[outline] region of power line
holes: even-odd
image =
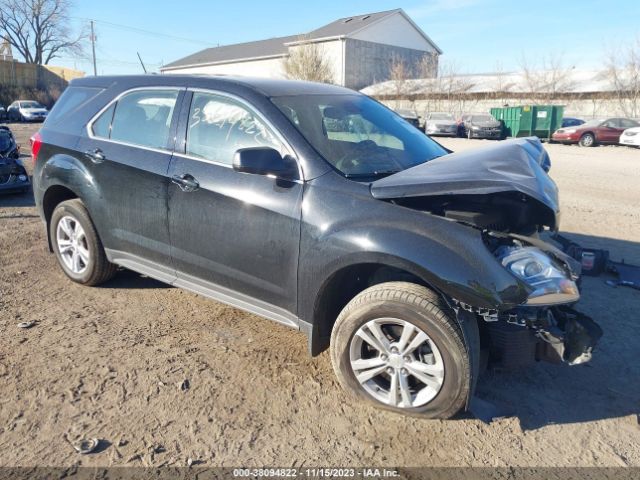
[[[118,28],[133,31],[135,32],[152,36],[168,38],[175,40],[208,46],[210,47],[215,45],[214,43],[177,36],[171,35],[130,26],[102,20],[97,20],[84,17],[69,17],[72,18],[87,21]]]

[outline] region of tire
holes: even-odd
[[[61,202],[53,212],[49,227],[49,232],[54,252],[63,271],[74,282],[90,286],[98,285],[107,281],[113,277],[117,270],[117,266],[108,261],[101,241],[82,201],[78,199]],[[73,231],[73,236],[64,232],[69,230]],[[68,246],[76,241],[74,248]],[[74,263],[77,258],[78,264]],[[60,245],[64,240],[65,244]],[[83,252],[82,256],[79,252]]]
[[[471,390],[471,365],[461,330],[448,306],[432,291],[422,286],[406,282],[387,282],[366,289],[350,301],[338,317],[332,331],[330,349],[333,367],[339,382],[344,389],[357,398],[381,408],[424,418],[450,418],[461,410],[465,405]],[[369,329],[370,325],[377,325],[388,342],[388,355],[381,353],[385,348],[371,348],[372,343],[362,339],[361,335],[375,332]],[[425,368],[435,371],[441,368],[443,372],[427,376],[429,382],[420,381],[414,373]],[[419,333],[425,334],[427,339],[411,352],[411,346],[418,338]],[[362,379],[381,367],[384,371],[361,383]],[[402,333],[408,328],[412,333],[402,347]],[[408,387],[410,395],[404,396],[403,384]],[[392,388],[394,374],[396,378],[396,389]],[[377,364],[363,366],[366,360]],[[396,320],[404,324],[404,328],[395,324]],[[359,370],[360,382],[354,370]]]
[[[591,133],[586,133],[581,136],[581,137],[578,143],[582,147],[592,147],[596,145],[595,136]]]

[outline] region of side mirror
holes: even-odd
[[[273,175],[277,177],[291,180],[298,178],[298,172],[296,163],[294,159],[288,156],[282,157],[278,151],[272,148],[266,147],[252,147],[237,150],[234,155],[233,166],[234,170],[239,172],[260,175]]]

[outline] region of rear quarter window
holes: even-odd
[[[55,104],[47,117],[46,123],[49,124],[56,122],[75,111],[81,106],[104,90],[102,88],[88,87],[75,87],[71,86],[66,89]]]

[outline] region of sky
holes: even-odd
[[[142,1],[112,0],[105,2],[77,0],[70,13],[74,29],[87,28],[89,19],[95,20],[97,69],[99,74],[125,74],[143,72],[137,57],[138,52],[149,71],[157,71],[160,66],[208,47],[308,32],[338,18],[398,8],[402,8],[444,52],[441,61],[454,66],[459,73],[484,73],[496,71],[517,71],[525,58],[529,65],[542,65],[544,59],[552,55],[561,59],[564,66],[585,69],[598,68],[607,52],[616,51],[640,36],[640,0],[538,0],[534,1],[472,0],[378,0],[267,1],[169,0]],[[50,63],[92,72],[90,57],[91,47],[86,45],[87,59],[65,56]]]

